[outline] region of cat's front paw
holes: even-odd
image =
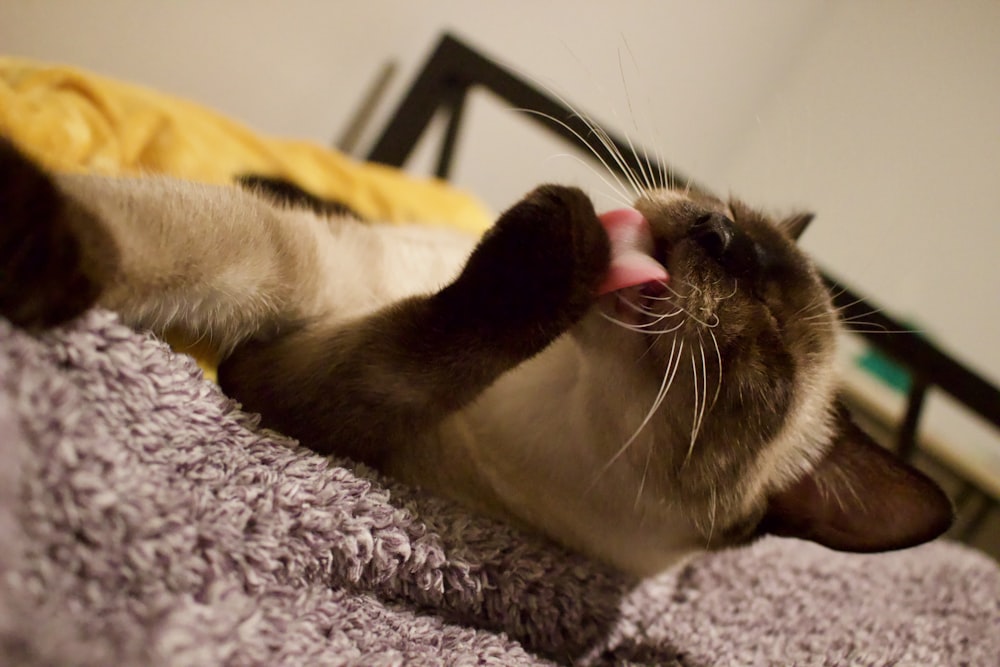
[[[99,292],[97,285],[84,271],[81,259],[81,244],[73,226],[73,219],[88,215],[65,197],[43,170],[20,153],[12,144],[0,137],[0,315],[19,326],[33,328],[54,326],[72,319],[94,304]]]
[[[442,293],[467,321],[489,330],[494,337],[508,337],[513,344],[544,345],[578,321],[594,302],[597,289],[609,266],[610,248],[608,238],[588,197],[577,188],[547,185],[539,187],[502,215],[475,250],[458,280]]]

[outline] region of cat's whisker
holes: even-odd
[[[829,290],[831,298],[835,298],[843,294],[847,291],[847,288],[843,286],[838,286],[838,288],[833,290]]]
[[[599,123],[595,122],[590,116],[573,105],[551,86],[528,76],[547,91],[567,108],[573,115],[581,120],[598,140],[612,158],[631,185],[637,197],[641,196],[644,190],[633,168],[630,167],[622,154],[621,149],[613,142],[608,134]],[[612,175],[615,179],[619,180],[614,171],[591,143],[564,122],[554,118],[550,115],[527,109],[518,109],[528,113],[535,113],[561,125],[572,132],[576,137],[602,164]]]
[[[846,288],[840,287],[836,289],[832,289],[818,290],[810,303],[810,307],[821,306],[825,308],[830,308],[834,300],[846,292]]]
[[[629,145],[633,155],[638,163],[646,186],[645,192],[652,192],[656,187],[655,181],[652,170],[652,166],[649,160],[648,152],[643,147],[643,157],[640,158],[630,136],[626,133],[626,139]],[[624,71],[621,49],[619,47],[618,54],[618,63],[624,89],[626,102],[631,120],[637,134],[641,134],[639,130],[638,124],[632,100],[632,97]]]
[[[857,322],[850,326],[831,327],[828,329],[820,329],[822,330],[831,331],[836,333],[840,332],[870,335],[918,335],[924,333],[920,330],[914,329],[889,329],[874,323],[867,323]],[[861,328],[860,324],[870,324],[870,328]]]
[[[672,188],[671,177],[667,169],[662,151],[659,148],[664,142],[657,140],[654,143],[655,147],[653,156],[656,161],[656,171],[657,177],[656,184],[659,189],[664,190]],[[654,134],[658,134],[654,129]]]
[[[711,491],[710,496],[711,500],[710,505],[710,521],[709,532],[706,543],[706,548],[710,548],[714,533],[716,523],[717,511],[717,489],[715,481],[711,482]]]
[[[645,348],[643,352],[636,360],[636,365],[640,362],[646,357],[656,344],[658,340],[663,336],[661,335],[656,335],[655,337],[651,337],[649,343]]]
[[[702,403],[694,439],[696,439],[701,430],[708,405],[707,397],[708,383],[708,378],[707,363],[704,348],[704,340],[700,330],[698,331],[699,345],[699,351],[701,359],[702,383]]]
[[[673,296],[650,296],[649,298],[654,300],[665,301],[675,304],[679,308],[684,308],[676,303],[673,299],[684,299],[689,297],[677,291],[672,284],[664,280],[658,280],[657,282],[661,287]],[[698,286],[688,283],[684,283],[685,286],[692,290],[697,294],[701,294],[702,290]],[[686,309],[684,312],[691,314]],[[675,280],[674,282],[679,282]]]
[[[663,321],[686,315],[682,310],[678,309],[671,312],[666,312],[662,313],[639,306],[630,305],[631,309],[653,319],[649,322],[635,326],[648,327],[653,326]]]
[[[615,190],[622,195],[623,199],[627,200],[628,187],[621,181],[616,170],[612,169],[603,156],[592,146],[588,140],[566,122],[546,113],[531,109],[519,108],[513,110],[515,111],[538,116],[546,119],[561,126],[575,136],[594,156],[604,167],[617,183],[620,189]],[[574,110],[578,117],[591,128],[593,126],[582,116]]]
[[[644,298],[648,300],[657,301],[661,301],[671,303],[673,302],[674,296],[663,296],[649,295],[645,295]]]
[[[638,333],[650,335],[661,335],[669,333],[673,333],[683,327],[685,323],[681,322],[672,328],[658,330],[645,328],[650,325],[639,325],[628,323],[613,317],[603,312],[598,313],[605,319],[625,329]]]
[[[828,314],[830,309],[830,302],[824,295],[820,295],[794,313],[792,318],[799,319],[803,319],[807,320],[814,319],[818,316],[823,316]],[[814,310],[818,312],[813,315],[807,315]]]
[[[665,190],[672,190],[677,186],[676,178],[667,168],[662,147],[666,145],[657,129],[656,123],[647,122],[645,124],[654,135],[653,139],[655,166],[649,163],[649,156],[646,152],[647,167],[653,175],[653,186],[658,189]],[[624,46],[632,63],[633,69],[638,76],[640,70],[638,61],[627,40],[623,39]],[[637,134],[641,134],[638,127],[638,120],[632,108],[631,98],[628,94],[628,89],[626,84],[626,97],[629,101],[629,106],[632,113],[633,121]],[[648,111],[653,106],[647,97],[646,106]],[[623,73],[623,84],[626,82]]]
[[[827,320],[832,315],[836,320],[836,313],[827,310],[823,310],[821,306],[817,306],[817,312],[811,315],[804,315],[796,318],[802,321],[806,322]]]
[[[568,158],[576,162],[585,167],[595,175],[607,187],[611,190],[611,195],[606,195],[616,203],[626,207],[631,207],[633,203],[629,201],[625,194],[619,190],[616,186],[606,179],[604,175],[597,169],[579,156],[568,153],[560,153],[552,155],[550,159],[561,158]]]
[[[717,401],[721,392],[723,376],[723,364],[721,352],[717,339],[713,331],[709,328],[708,332],[712,339],[714,347],[716,352],[718,364],[718,373],[717,387],[712,401],[713,407]]]
[[[671,312],[660,312],[656,309],[650,308],[640,303],[635,303],[620,293],[616,295],[619,302],[635,312],[655,319],[645,324],[635,326],[647,327],[658,323],[664,320],[688,313],[681,307],[671,303],[676,308]]]
[[[706,321],[696,316],[689,311],[685,310],[684,312],[688,317],[704,327],[708,329],[715,329],[720,323],[720,321],[717,314],[711,313],[711,321]]]
[[[592,132],[614,159],[631,184],[636,196],[640,198],[645,191],[642,186],[634,169],[630,166],[619,148],[604,129],[596,126],[592,126]]]
[[[873,322],[861,319],[853,319],[851,320],[842,320],[838,323],[840,328],[846,330],[861,330],[888,331],[887,327],[877,322]]]
[[[699,330],[699,348],[701,359],[701,386],[699,390],[697,363],[693,351],[691,352],[692,372],[692,381],[694,393],[694,415],[692,423],[692,431],[688,450],[681,467],[683,468],[688,464],[703,423],[707,406],[707,392],[708,378],[706,358],[704,352],[704,341]]]
[[[860,298],[848,303],[833,308],[833,312],[838,316],[847,310],[863,302]],[[872,309],[860,314],[852,316],[852,318],[868,316],[882,312],[882,308],[874,308]],[[806,319],[810,319],[826,315],[825,312],[811,317],[813,318],[803,318]]]
[[[834,308],[837,312],[841,312],[847,309],[862,303],[864,299],[859,297],[859,298],[844,304],[840,305]],[[872,312],[876,312],[880,309],[876,309]]]
[[[598,310],[600,316],[610,322],[622,328],[640,333],[666,333],[666,331],[657,331],[650,328],[654,326],[660,322],[654,321],[641,324],[637,324],[625,321],[611,315],[602,310]]]
[[[734,279],[733,282],[733,291],[724,297],[719,298],[720,301],[724,301],[729,299],[733,297],[738,293],[739,289],[738,281]]]
[[[697,435],[697,426],[699,403],[699,395],[698,378],[696,370],[696,366],[693,353],[690,354],[692,374],[692,382],[694,397],[691,435],[689,441],[689,445],[684,459],[681,465],[681,470],[686,467],[692,455]]]
[[[849,323],[855,321],[867,321],[867,318],[880,313],[881,311],[876,309],[852,315],[848,317],[838,317],[839,321],[846,323]]]
[[[711,317],[707,320],[700,318],[681,306],[676,306],[681,309],[686,316],[707,329],[713,329],[719,326],[720,322],[718,315],[714,312],[710,313]]]
[[[638,194],[640,197],[646,195],[654,189],[651,176],[647,173],[648,157],[644,159],[640,157],[637,150],[634,145],[630,135],[626,132],[625,137],[630,149],[631,153],[639,167],[639,173],[636,177],[641,176],[642,186]]]
[[[819,300],[800,310],[796,315],[806,313],[815,308],[817,313],[798,317],[801,321],[814,322],[816,327],[827,326],[820,330],[871,332],[878,332],[876,330],[888,331],[882,323],[867,321],[870,316],[879,314],[883,310],[878,308],[872,309],[846,317],[842,314],[849,308],[863,302],[862,298],[829,310],[828,302]],[[909,329],[891,331],[894,333],[920,333],[916,330]],[[830,319],[831,313],[835,322],[827,324]]]
[[[663,319],[675,317],[684,314],[683,308],[675,306],[675,310],[671,312],[659,312],[657,309],[649,307],[641,303],[634,303],[623,297],[618,297],[634,311],[659,319]],[[675,305],[670,302],[666,302],[670,305]]]
[[[596,137],[600,144],[607,152],[631,186],[636,196],[640,196],[643,190],[634,172],[629,166],[619,148],[611,139],[607,132],[587,115],[574,108],[570,108],[572,112],[587,126],[591,134]],[[578,139],[600,160],[604,167],[614,174],[609,164],[602,158],[594,145],[590,141],[574,131]]]
[[[672,277],[671,279],[674,284],[679,284],[683,285],[691,290],[696,294],[703,294],[703,288],[693,283]],[[668,296],[658,296],[650,295],[646,297],[653,300],[670,301],[672,297]],[[677,297],[682,297],[675,289],[669,288],[672,294]],[[666,285],[661,280],[661,284]]]
[[[685,314],[683,309],[675,306],[675,310],[668,312],[663,312],[662,317],[666,318],[670,318]],[[656,310],[647,308],[646,311],[653,315],[657,314]],[[672,303],[668,302],[670,305],[674,305]]]
[[[635,312],[646,316],[653,317],[653,321],[642,324],[633,326],[644,328],[652,326],[664,320],[677,316],[681,312],[675,311],[672,313],[658,313],[654,311],[633,303],[629,300],[621,295],[617,295],[620,302]]]
[[[611,138],[607,131],[599,124],[595,122],[588,115],[576,112],[578,117],[590,128],[590,131],[613,158],[616,163],[632,184],[637,196],[640,196],[644,190],[634,169],[629,166],[621,149]]]
[[[633,506],[633,512],[638,511],[642,496],[653,451],[653,447],[648,447],[646,459]]]
[[[685,341],[681,340],[679,345],[676,337],[674,337],[663,380],[651,407],[638,427],[626,441],[605,464],[598,472],[587,490],[592,490],[597,483],[629,448],[648,424],[661,405],[669,390],[680,366],[680,359],[684,346]]]
[[[869,314],[860,314],[849,318],[843,318],[839,320],[839,324],[843,328],[849,329],[855,327],[867,327],[873,329],[888,330],[884,324],[868,320]],[[916,329],[904,329],[903,332],[918,333]]]

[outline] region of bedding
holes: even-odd
[[[112,314],[94,310],[70,326],[36,337],[0,323],[0,665],[383,665],[428,664],[509,665],[586,664],[743,665],[996,665],[1000,646],[1000,571],[994,561],[963,546],[943,541],[892,554],[852,555],[773,537],[743,549],[705,555],[672,572],[644,581],[632,580],[546,542],[389,480],[347,460],[328,460],[259,425],[202,376],[190,358],[121,325]]]

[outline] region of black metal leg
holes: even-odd
[[[896,450],[899,456],[905,460],[909,460],[915,452],[916,446],[916,434],[923,405],[929,385],[917,376],[913,376],[908,396],[907,409],[897,435]]]
[[[988,518],[991,513],[997,506],[997,501],[987,496],[982,495],[980,504],[976,511],[963,527],[959,536],[960,541],[967,543],[971,542],[975,537],[984,523]]]
[[[465,89],[450,92],[454,99],[449,106],[449,117],[439,155],[436,171],[436,175],[443,180],[449,180],[451,168],[459,130],[462,120],[467,97]]]

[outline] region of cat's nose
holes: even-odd
[[[703,214],[693,222],[689,232],[691,236],[713,259],[720,260],[724,257],[736,234],[735,224],[725,216],[718,213]]]
[[[737,227],[733,221],[719,213],[707,213],[695,219],[689,230],[690,237],[705,250],[708,255],[733,275],[739,277],[756,278],[761,271],[762,259],[758,244],[744,231]]]

